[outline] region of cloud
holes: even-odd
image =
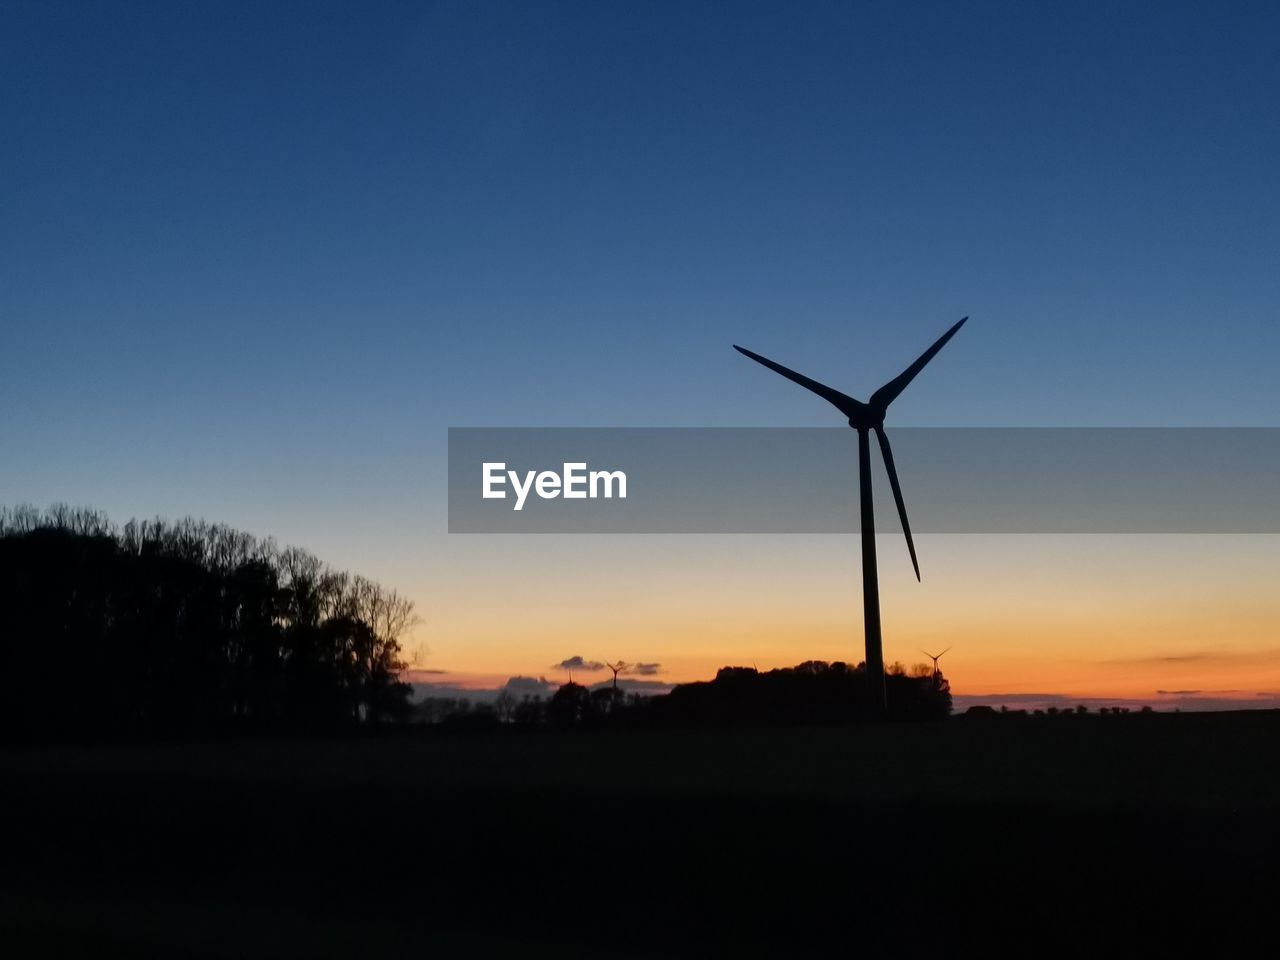
[[[993,693],[984,695],[955,695],[953,699],[957,701],[963,700],[967,703],[993,703],[997,704],[1034,703],[1038,705],[1043,703],[1052,704],[1091,702],[1099,698],[1072,698],[1066,695],[1050,693]]]
[[[446,670],[432,669],[409,668],[400,672],[400,679],[406,682],[413,683],[433,683],[440,682],[438,678],[447,674]]]
[[[475,688],[464,687],[454,682],[412,682],[413,699],[418,701],[429,698],[461,699],[474,703],[492,702],[502,692],[507,692],[519,699],[529,696],[548,697],[560,687],[560,682],[541,677],[517,676],[510,678],[499,687]]]
[[[1280,647],[1260,650],[1217,650],[1182,652],[1125,658],[1106,659],[1097,662],[1104,664],[1124,666],[1145,665],[1194,664],[1237,664],[1266,663],[1280,658]]]
[[[580,655],[574,655],[552,666],[552,669],[565,670],[576,670],[586,672],[596,672],[604,669],[605,665],[597,661],[587,661]]]
[[[412,699],[416,701],[432,698],[440,698],[481,702],[491,700],[496,694],[496,690],[470,689],[450,683],[411,682]]]
[[[513,676],[497,691],[491,691],[495,695],[502,690],[518,697],[531,696],[545,696],[555,692],[559,685],[542,677]]]
[[[631,666],[628,672],[638,675],[645,676],[651,676],[663,673],[661,663],[638,663]]]
[[[1208,690],[1204,689],[1176,690],[1157,690],[1156,693],[1160,695],[1179,696],[1191,696],[1210,695],[1226,697],[1235,697],[1259,695],[1267,696],[1273,694],[1256,694],[1252,691],[1235,688],[1225,688]]]

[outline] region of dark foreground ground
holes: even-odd
[[[396,738],[0,750],[0,956],[24,956],[708,956],[893,955],[1113,953],[1226,955],[1252,931],[1272,942],[1280,885],[1280,713],[954,720],[943,724],[687,732],[443,734]]]

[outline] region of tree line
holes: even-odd
[[[212,732],[232,729],[327,730],[408,718],[410,687],[397,678],[402,668],[400,639],[415,620],[411,601],[363,577],[332,569],[307,551],[199,520],[133,520],[118,528],[98,511],[59,505],[44,511],[25,506],[0,510],[0,736],[15,739]]]
[[[202,520],[132,520],[118,527],[99,511],[58,505],[44,511],[25,506],[0,510],[0,738],[9,740],[74,739],[258,731],[320,732],[409,720],[472,726],[612,727],[816,723],[862,719],[867,707],[864,666],[816,661],[769,671],[726,666],[709,682],[681,684],[665,695],[642,696],[619,689],[615,679],[632,664],[600,664],[614,671],[614,684],[594,689],[569,681],[547,698],[499,694],[495,703],[476,705],[432,698],[413,705],[410,685],[401,681],[401,639],[415,620],[412,602],[363,577],[333,569],[306,551]],[[891,716],[900,719],[944,718],[952,711],[949,685],[940,672],[892,665],[886,680]]]
[[[763,671],[748,667],[722,667],[712,681],[679,684],[666,694],[640,695],[606,685],[593,688],[569,681],[548,698],[529,696],[517,698],[504,689],[493,703],[475,703],[455,698],[430,698],[415,706],[416,720],[456,727],[480,728],[511,724],[524,727],[605,728],[815,724],[859,721],[870,715],[865,665],[840,662],[807,661],[796,666]],[[948,717],[952,710],[951,686],[943,674],[921,664],[909,670],[895,663],[886,670],[886,690],[891,720],[933,720]]]

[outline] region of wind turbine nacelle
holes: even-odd
[[[862,431],[875,430],[883,424],[885,417],[885,411],[877,409],[869,405],[863,405],[861,409],[857,409],[848,420],[848,425],[856,430]]]

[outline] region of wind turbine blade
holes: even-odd
[[[918,581],[920,581],[920,573],[916,554],[904,501],[889,441],[882,425],[877,425],[875,429],[895,500],[915,572]]]
[[[939,659],[947,653],[951,648],[949,647],[943,650],[937,657]]]
[[[855,410],[865,406],[861,402],[821,383],[751,351],[735,344],[734,349],[741,353],[820,396],[838,408],[848,417],[852,417]]]
[[[896,399],[907,386],[924,367],[965,323],[969,317],[964,317],[946,332],[913,363],[897,377],[890,381],[873,393],[868,404],[883,412],[895,398]]]

